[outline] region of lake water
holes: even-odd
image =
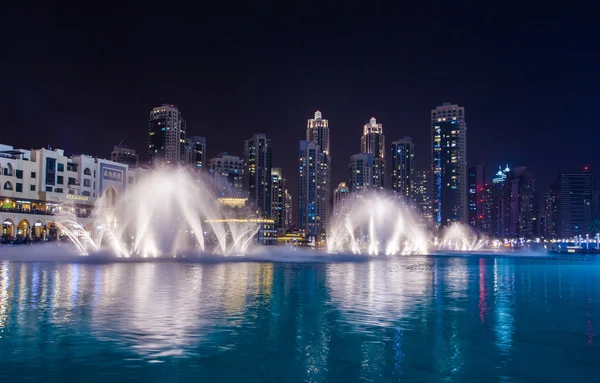
[[[360,262],[314,263],[233,262],[217,263],[167,262],[146,263],[36,262],[0,261],[0,382],[38,381],[43,382],[345,382],[362,381],[385,382],[597,382],[600,375],[600,340],[596,334],[600,327],[600,261],[563,261],[550,259],[422,256]]]

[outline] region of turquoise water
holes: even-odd
[[[187,262],[133,263],[42,263],[0,262],[0,382],[38,381],[43,382],[336,382],[370,381],[377,382],[597,382],[600,375],[600,353],[597,332],[600,327],[600,261],[562,261],[546,259],[486,258],[472,257],[407,257],[386,261],[322,263],[191,263]]]

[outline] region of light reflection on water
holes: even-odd
[[[125,381],[263,381],[474,381],[593,381],[600,371],[600,356],[594,332],[600,317],[600,262],[570,262],[541,259],[442,257],[414,257],[383,261],[318,264],[231,263],[117,263],[113,264],[0,262],[0,381],[65,381],[66,372],[72,381]]]

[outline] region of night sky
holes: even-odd
[[[294,199],[297,193],[298,138],[304,138],[307,120],[318,108],[329,121],[332,137],[333,185],[346,179],[349,156],[359,151],[362,126],[374,115],[383,126],[387,142],[409,134],[417,144],[417,169],[429,167],[429,111],[446,100],[466,107],[469,163],[486,163],[489,177],[498,164],[528,165],[538,176],[540,192],[544,192],[558,171],[581,170],[584,164],[600,170],[599,145],[600,34],[595,3],[574,2],[552,9],[550,2],[535,6],[522,3],[469,4],[450,1],[400,7],[394,2],[337,3],[307,2],[250,2],[182,8],[168,1],[163,7],[101,3],[86,6],[19,8],[3,5],[0,45],[0,105],[2,142],[20,148],[38,148],[50,145],[72,154],[84,153],[107,158],[122,139],[146,158],[147,124],[150,108],[167,102],[178,106],[188,124],[188,135],[206,135],[209,158],[223,151],[242,156],[243,140],[261,131],[273,140],[274,167],[282,167]]]

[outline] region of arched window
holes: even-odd
[[[3,189],[6,190],[13,190],[12,184],[8,181],[4,184],[4,185]]]
[[[91,170],[89,168],[85,168],[84,173],[84,175],[91,175]]]

